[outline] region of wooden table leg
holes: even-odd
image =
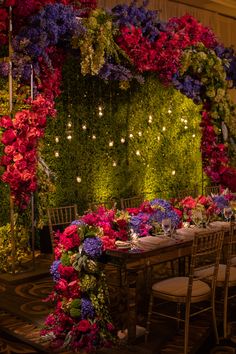
[[[128,333],[128,343],[132,343],[135,341],[136,337],[136,333],[137,313],[136,305],[137,299],[136,292],[137,276],[137,272],[133,271],[129,271],[128,274],[127,278],[128,286]]]

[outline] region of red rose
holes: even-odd
[[[13,159],[9,156],[4,155],[4,156],[1,157],[0,163],[1,165],[5,165],[6,166],[10,164],[12,160]]]
[[[5,131],[2,135],[2,137],[1,142],[5,145],[9,145],[16,139],[16,135],[15,130],[11,129],[9,129]]]
[[[84,319],[85,320],[81,320],[78,324],[78,327],[77,327],[79,331],[83,332],[83,333],[87,332],[90,328],[90,322],[88,320]]]
[[[0,126],[4,128],[9,128],[13,127],[13,123],[11,118],[8,116],[3,116],[0,120]]]

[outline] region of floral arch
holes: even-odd
[[[122,88],[126,88],[131,80],[142,80],[142,74],[153,71],[164,85],[172,85],[196,103],[202,105],[202,118],[201,125],[202,135],[201,148],[204,171],[214,183],[219,183],[236,192],[236,170],[229,165],[228,142],[223,139],[222,128],[224,132],[224,136],[228,134],[227,126],[231,123],[235,113],[235,107],[228,97],[227,90],[236,86],[236,57],[232,48],[226,48],[218,42],[213,32],[189,15],[171,19],[166,23],[160,22],[157,12],[148,10],[145,6],[137,7],[135,3],[128,5],[117,5],[110,12],[97,8],[93,0],[85,3],[68,0],[42,0],[38,1],[4,0],[0,12],[0,43],[2,56],[8,57],[7,48],[11,38],[10,62],[12,63],[12,75],[19,83],[20,88],[28,86],[34,76],[33,96],[21,95],[19,105],[20,109],[1,116],[0,125],[3,129],[1,141],[4,146],[4,153],[1,159],[1,165],[6,167],[1,179],[9,185],[16,205],[23,209],[27,207],[31,193],[37,189],[36,171],[37,167],[37,148],[39,140],[43,137],[48,116],[55,116],[55,99],[59,95],[63,63],[67,54],[72,53],[78,60],[83,75],[97,75],[106,81],[117,80]],[[0,72],[2,77],[9,75],[9,63],[7,59],[0,63]],[[13,22],[13,33],[9,32],[9,20]]]

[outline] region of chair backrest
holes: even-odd
[[[49,229],[51,240],[52,247],[52,251],[54,251],[55,243],[55,241],[54,232],[58,230],[58,229],[61,231],[67,226],[74,220],[76,220],[78,216],[77,209],[77,205],[70,205],[72,206],[57,207],[53,208],[49,208],[47,209],[48,219]]]
[[[139,207],[142,202],[144,201],[144,197],[142,196],[136,196],[132,197],[126,198],[121,198],[120,202],[121,204],[121,209],[134,208]]]
[[[220,185],[216,185],[212,186],[206,186],[205,189],[205,193],[206,197],[208,195],[215,194],[219,194],[220,192]]]
[[[225,244],[227,248],[226,251],[226,266],[227,264],[226,271],[226,281],[228,280],[230,271],[230,267],[236,265],[236,222],[231,222],[230,225],[230,229],[229,236],[226,236],[226,240]]]
[[[114,209],[116,206],[116,201],[114,200],[106,200],[108,201],[98,202],[89,202],[89,210],[94,211],[96,211],[99,207],[103,207],[109,209]]]
[[[191,291],[191,287],[193,283],[194,279],[205,278],[209,269],[211,277],[210,280],[213,293],[215,290],[216,282],[219,265],[222,246],[224,234],[224,231],[218,231],[203,229],[197,233],[194,237],[192,248],[192,252],[191,259],[189,275],[189,281],[190,293]],[[212,271],[212,266],[213,268],[213,274]],[[199,278],[199,274],[201,275]]]
[[[188,189],[189,188],[185,189],[181,189],[176,192],[176,196],[178,199],[182,199],[188,196],[197,197],[198,193],[198,188],[197,184],[194,188]]]

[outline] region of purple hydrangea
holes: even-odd
[[[190,98],[197,104],[201,103],[202,101],[201,94],[202,96],[204,86],[198,79],[194,79],[194,78],[188,75],[181,77],[175,76],[172,81],[173,84],[175,88],[185,95]]]
[[[9,63],[7,62],[1,62],[0,65],[0,76],[5,77],[7,77],[9,73]]]
[[[151,214],[150,220],[151,222],[155,221],[159,223],[161,223],[163,219],[168,218],[172,219],[171,220],[172,227],[177,228],[178,225],[180,221],[180,219],[178,215],[173,209],[170,203],[167,201],[160,199],[155,199],[150,202],[151,207],[155,209],[154,213]]]
[[[85,224],[83,220],[75,220],[71,222],[71,225],[84,226]]]
[[[221,45],[217,45],[214,49],[216,54],[219,58],[223,60],[226,59],[226,61],[224,64],[224,68],[226,72],[227,78],[227,80],[232,80],[233,86],[234,87],[236,87],[236,56],[233,48],[225,48],[225,47]]]
[[[52,264],[50,268],[50,274],[52,275],[54,283],[55,282],[56,282],[60,280],[60,272],[59,274],[58,268],[61,263],[61,261],[59,260],[55,260]]]
[[[229,201],[222,195],[218,196],[216,196],[212,197],[212,198],[218,209],[220,209],[222,211],[224,208],[229,206]]]
[[[93,237],[89,238],[89,237],[85,239],[83,245],[83,251],[84,251],[86,255],[90,256],[92,258],[97,258],[101,256],[102,254],[102,242],[100,238],[96,237]]]
[[[108,62],[103,65],[98,74],[100,78],[106,81],[110,80],[123,81],[131,81],[132,79],[136,79],[140,84],[144,83],[144,78],[140,75],[135,74],[135,75],[127,68],[122,65],[118,64],[108,63]]]
[[[75,12],[72,6],[57,3],[46,5],[40,12],[30,18],[27,25],[23,27],[13,41],[14,51],[19,55],[20,53],[27,58],[31,58],[34,67],[38,62],[38,58],[40,57],[44,58],[44,62],[50,67],[51,61],[46,49],[49,47],[62,44],[64,48],[70,42],[73,35],[79,36],[85,33],[85,30],[80,20],[78,20],[76,10]],[[20,68],[16,60],[16,67]],[[20,74],[23,70],[18,69]],[[22,61],[22,67],[24,64]]]
[[[134,1],[129,5],[124,4],[115,6],[112,10],[113,18],[113,22],[116,26],[120,28],[125,26],[126,27],[130,27],[131,25],[137,27],[141,28],[143,35],[153,42],[158,38],[160,31],[164,31],[164,24],[159,19],[158,15],[158,11],[154,11],[146,9],[147,2],[144,2],[143,6],[137,8],[136,2]]]
[[[90,318],[90,319],[94,318],[95,312],[94,308],[91,301],[90,300],[86,298],[82,298],[81,301],[81,318],[83,319]]]

